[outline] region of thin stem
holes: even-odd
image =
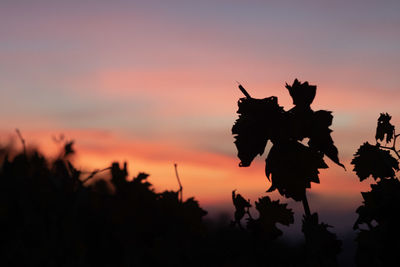
[[[26,155],[26,144],[24,139],[19,129],[17,127],[16,132],[23,146],[23,150],[25,155]]]
[[[397,139],[400,135],[395,133],[395,129],[394,128],[393,137],[394,135],[393,143],[392,147],[382,146],[379,147],[381,148],[390,150],[394,152],[398,158],[399,160],[400,158],[399,150],[398,152],[396,149],[396,141]]]
[[[398,151],[393,147],[380,146],[380,148],[387,149],[393,151],[400,160],[400,155]]]
[[[174,164],[176,177],[179,185],[180,201],[181,203],[183,200],[183,189],[179,176],[177,168],[177,164],[176,163]]]
[[[302,201],[305,214],[306,218],[307,217],[311,216],[311,214],[308,202],[306,192]]]
[[[105,171],[111,169],[111,167],[109,167],[99,170],[95,170],[92,172],[90,174],[86,179],[82,180],[82,184],[85,183],[92,178],[97,174]]]
[[[396,137],[395,128],[393,131],[394,138],[392,139],[394,139],[393,142],[393,147],[395,150],[397,135]]]

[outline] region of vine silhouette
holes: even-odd
[[[295,106],[286,112],[283,107],[279,106],[277,97],[273,96],[262,99],[254,99],[239,83],[239,88],[245,96],[238,101],[238,112],[239,116],[232,128],[240,162],[239,167],[249,167],[256,155],[262,155],[268,142],[273,144],[266,158],[265,174],[272,185],[266,192],[271,192],[277,189],[282,196],[302,202],[304,208],[303,225],[302,230],[305,235],[308,265],[315,266],[333,266],[337,264],[336,256],[340,251],[341,241],[337,240],[336,235],[328,231],[329,224],[319,223],[318,213],[311,213],[305,189],[311,188],[311,183],[319,183],[319,169],[329,168],[322,157],[326,156],[344,169],[344,165],[340,163],[337,149],[332,139],[330,127],[332,123],[333,117],[330,111],[322,110],[315,111],[310,108],[316,94],[316,86],[306,82],[302,83],[295,79],[292,85],[285,84]],[[277,201],[271,201],[268,196],[264,196],[255,203],[259,216],[257,220],[248,215],[247,226],[248,231],[262,232],[270,239],[275,239],[283,233],[274,225],[278,223],[288,225],[293,223],[293,212],[287,208],[287,204],[281,204]],[[238,196],[233,198],[236,209],[235,222],[240,217],[244,217],[243,207],[249,207],[250,201],[244,202],[240,205],[235,204]],[[307,144],[301,143],[305,138],[309,138]],[[236,214],[241,214],[237,219]]]
[[[395,266],[392,264],[400,262],[400,232],[398,224],[400,220],[400,183],[396,174],[399,170],[400,151],[396,145],[397,139],[400,135],[395,133],[395,126],[390,123],[391,117],[388,113],[381,113],[378,119],[375,138],[377,143],[373,146],[367,142],[360,146],[351,163],[354,165],[354,169],[361,182],[372,176],[376,183],[371,184],[371,191],[367,192],[362,192],[363,201],[363,205],[357,209],[358,217],[354,225],[354,230],[358,230],[358,234],[356,240],[358,244],[356,256],[356,261],[359,266]],[[385,146],[381,143],[385,141]],[[366,230],[363,226],[367,226]]]

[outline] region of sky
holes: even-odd
[[[346,226],[336,214],[353,214],[351,220],[355,219],[355,210],[361,203],[360,191],[368,190],[370,180],[360,183],[349,164],[357,148],[365,141],[374,142],[376,121],[382,111],[393,115],[392,123],[400,126],[400,89],[398,81],[400,74],[400,1],[238,1],[234,0],[170,1],[126,1],[122,0],[38,1],[1,0],[0,6],[0,144],[16,138],[15,128],[19,128],[29,145],[37,146],[45,153],[55,156],[60,146],[52,140],[63,133],[68,140],[75,140],[77,153],[74,163],[85,171],[108,167],[113,161],[128,162],[130,177],[144,171],[151,174],[150,179],[156,190],[178,190],[173,164],[177,162],[185,197],[195,196],[212,215],[224,210],[232,211],[231,193],[233,189],[255,202],[271,186],[264,174],[265,154],[254,161],[251,167],[239,168],[231,128],[237,117],[237,100],[242,97],[235,80],[241,82],[252,96],[258,98],[277,96],[279,103],[287,110],[293,106],[284,84],[297,79],[317,85],[317,95],[312,106],[313,110],[324,109],[333,111],[333,137],[347,172],[326,158],[330,169],[321,171],[319,186],[314,184],[309,192],[311,211],[320,211],[323,217],[350,229],[353,222]],[[300,210],[300,204],[289,200],[289,207]],[[278,194],[272,193],[274,199],[280,198]]]

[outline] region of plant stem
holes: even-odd
[[[306,218],[307,217],[311,216],[311,214],[308,202],[306,192],[302,201],[305,214]]]
[[[178,182],[179,188],[178,193],[179,191],[180,199],[181,204],[183,200],[183,189],[179,176],[177,168],[177,164],[175,163],[174,165],[176,177]]]
[[[400,153],[399,155],[400,149],[398,152],[396,149],[396,140],[400,135],[400,134],[396,134],[394,129],[393,137],[394,136],[393,140],[393,144],[392,147],[382,146],[380,144],[380,148],[386,149],[390,150],[394,152],[400,161]]]

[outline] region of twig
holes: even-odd
[[[177,168],[177,164],[175,163],[174,165],[176,177],[179,185],[179,191],[178,191],[180,194],[180,201],[182,204],[183,198],[183,189],[179,176]]]
[[[109,167],[99,170],[95,170],[92,172],[90,174],[87,178],[82,181],[82,184],[86,182],[92,178],[97,174],[105,171],[111,169],[111,167]]]
[[[382,146],[379,147],[381,148],[390,150],[394,152],[398,158],[399,160],[400,158],[399,150],[398,152],[396,149],[396,141],[397,139],[400,135],[400,134],[395,135],[397,134],[395,134],[395,129],[393,134],[394,136],[393,144],[392,147]]]
[[[241,91],[246,97],[247,98],[252,98],[250,95],[241,84],[237,81],[236,82],[238,83],[238,87]]]
[[[19,138],[23,146],[23,150],[25,155],[26,155],[26,146],[25,141],[19,129],[17,127],[16,130],[17,135]]]

